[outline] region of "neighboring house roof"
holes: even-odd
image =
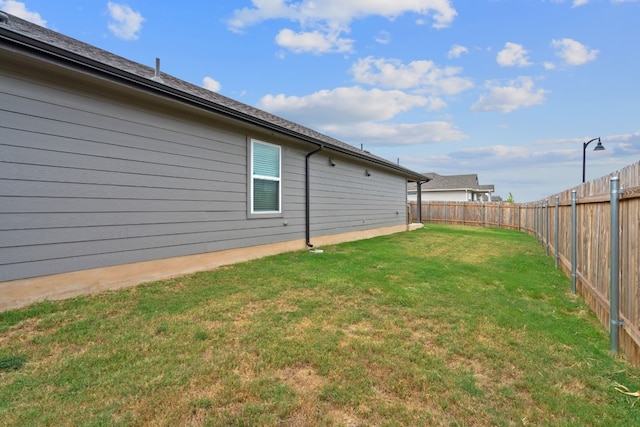
[[[427,177],[382,158],[306,127],[216,93],[161,72],[155,79],[156,70],[71,38],[0,11],[0,39],[6,41],[33,48],[58,58],[66,60],[162,93],[230,118],[253,124],[306,141],[313,144],[390,169],[412,180],[425,181]]]
[[[480,185],[478,186],[478,190],[481,191],[491,192],[495,191],[495,188],[493,184],[488,184],[490,185]]]
[[[472,174],[452,175],[446,176],[435,173],[426,173],[422,175],[432,179],[430,181],[422,184],[421,188],[423,192],[428,191],[450,191],[461,190],[476,192],[481,192],[485,193],[495,191],[494,185],[480,185],[478,182],[478,178],[477,174]],[[415,192],[417,187],[416,183],[408,183],[408,192]]]

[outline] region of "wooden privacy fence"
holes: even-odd
[[[619,171],[535,202],[516,204],[499,203],[422,201],[421,210],[422,221],[427,222],[504,228],[524,231],[536,237],[550,256],[554,257],[556,268],[561,268],[571,278],[572,292],[581,294],[602,323],[609,329],[611,340],[611,350],[616,353],[620,347],[634,366],[640,366],[640,161]],[[417,202],[409,202],[409,215],[411,220],[416,221],[418,217]]]

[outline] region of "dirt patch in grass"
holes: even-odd
[[[304,367],[294,368],[288,367],[275,372],[274,375],[282,381],[290,385],[299,396],[310,397],[317,397],[322,386],[324,386],[327,382],[325,378],[317,374],[313,368],[309,367]]]

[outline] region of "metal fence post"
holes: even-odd
[[[549,218],[548,199],[545,199],[544,204],[544,210],[545,232],[545,237],[546,255],[549,256],[549,224]]]
[[[571,195],[571,293],[576,295],[576,280],[577,278],[576,267],[577,235],[576,229],[577,227],[576,190],[572,190]]]
[[[542,211],[542,202],[537,203],[537,209],[538,227],[537,225],[538,239],[542,246],[543,244],[543,235],[544,237],[543,230],[543,223],[542,218],[543,220]]]
[[[558,269],[559,263],[559,196],[556,195],[555,198],[555,268]]]
[[[538,234],[538,202],[537,202],[533,204],[533,235],[536,236],[536,239],[540,240]]]
[[[542,227],[541,204],[539,201],[536,205],[537,228],[537,237],[539,242],[542,243],[542,230],[541,232]]]
[[[610,184],[611,191],[610,195],[611,213],[610,240],[610,303],[610,349],[612,353],[617,353],[619,345],[619,327],[624,325],[619,319],[619,278],[620,274],[619,265],[619,235],[620,231],[619,224],[619,200],[620,188],[619,177],[611,177]]]

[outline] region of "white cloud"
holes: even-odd
[[[347,24],[356,19],[372,16],[382,16],[390,20],[406,13],[413,13],[421,15],[432,15],[435,29],[449,26],[457,14],[449,0],[315,0],[288,1],[284,0],[252,0],[253,8],[247,7],[235,11],[233,18],[228,21],[229,27],[233,30],[238,30],[266,20],[275,19],[288,19],[303,23],[318,22]]]
[[[451,122],[443,121],[432,121],[420,123],[359,123],[351,125],[344,125],[324,126],[323,131],[330,133],[354,144],[362,143],[366,145],[387,146],[413,145],[429,143],[460,141],[468,138],[468,136],[456,128]]]
[[[531,65],[528,59],[528,53],[522,45],[515,43],[507,42],[504,49],[499,52],[496,59],[500,66],[514,66],[523,67]]]
[[[220,91],[221,87],[220,83],[214,79],[208,76],[205,76],[203,80],[203,87],[211,91],[216,92]]]
[[[0,0],[0,10],[16,16],[20,18],[33,23],[41,26],[46,27],[47,22],[42,18],[38,12],[28,10],[25,3],[13,0]]]
[[[286,48],[296,53],[303,53],[308,52],[317,54],[335,52],[351,52],[353,43],[353,40],[340,38],[337,33],[333,33],[325,34],[318,31],[296,33],[289,29],[282,29],[276,37],[276,41],[279,46]]]
[[[544,103],[547,91],[543,89],[535,89],[533,80],[529,77],[519,77],[518,79],[510,81],[507,86],[500,86],[490,81],[488,85],[489,90],[488,94],[481,96],[477,102],[472,107],[472,111],[500,111],[504,113],[508,113],[520,108],[527,107]]]
[[[108,29],[117,37],[126,40],[137,40],[139,36],[138,33],[142,28],[142,24],[145,20],[140,13],[132,10],[128,5],[110,2],[107,5],[109,12],[111,20],[108,24]]]
[[[572,6],[573,8],[585,5],[591,2],[591,0],[573,0],[572,2]],[[614,4],[623,3],[631,3],[639,1],[640,0],[610,0],[610,2]],[[563,3],[566,1],[564,0],[550,0],[554,3]]]
[[[385,91],[378,89],[365,90],[359,87],[340,87],[332,90],[322,90],[306,96],[265,95],[260,101],[258,107],[267,111],[284,116],[293,121],[303,123],[312,127],[320,127],[337,123],[351,123],[386,120],[390,119],[401,113],[416,107],[428,105],[429,100],[423,96],[410,95],[398,90]]]
[[[624,156],[640,156],[640,131],[638,131],[630,134],[612,135],[601,138],[602,142],[605,147],[605,149],[611,153],[611,155]]]
[[[359,60],[352,65],[351,71],[356,82],[396,89],[410,89],[435,95],[453,95],[473,87],[472,80],[459,76],[462,70],[458,67],[448,67],[440,68],[434,62],[423,60],[415,61],[405,64],[398,60],[381,58],[366,57]]]
[[[582,160],[580,147],[587,138],[569,138],[553,140],[543,140],[523,146],[514,146],[498,145],[464,148],[447,154],[451,160],[474,160],[479,161],[478,166],[488,164],[490,168],[503,167],[510,167],[515,171],[530,167],[534,164],[545,165],[546,168],[555,169],[563,165],[571,165]],[[625,165],[624,156],[640,154],[640,131],[630,134],[603,136],[602,142],[606,149],[608,159]]]
[[[296,1],[282,0],[252,0],[252,7],[237,9],[227,23],[230,31],[239,32],[248,27],[267,20],[289,20],[298,23],[302,29],[298,32],[288,29],[281,30],[276,40],[283,47],[292,49],[295,53],[308,52],[318,53],[351,51],[352,40],[340,38],[341,33],[349,33],[352,20],[375,16],[379,16],[390,19],[409,13],[433,17],[433,28],[443,28],[449,26],[457,14],[450,0],[303,0]],[[327,41],[333,41],[332,47],[324,46]]]
[[[479,160],[488,159],[506,161],[515,161],[518,159],[529,160],[532,156],[529,150],[524,147],[500,145],[494,145],[490,146],[466,148],[450,153],[450,157],[457,159],[472,159]]]
[[[556,68],[556,65],[552,62],[547,62],[549,61],[545,62],[544,63],[543,65],[546,70],[552,70]]]
[[[451,49],[449,50],[448,55],[449,58],[457,58],[461,57],[462,54],[466,54],[470,51],[465,46],[459,45],[455,44],[457,45],[453,45]]]
[[[376,43],[382,44],[385,45],[389,44],[391,40],[391,34],[387,31],[380,31],[376,37],[375,38]]]
[[[363,143],[367,145],[404,145],[448,141],[456,141],[468,138],[465,134],[455,128],[452,123],[445,121],[438,121],[419,123],[389,123],[385,122],[401,114],[417,107],[440,108],[441,100],[407,94],[398,90],[363,89],[359,87],[341,87],[331,90],[324,90],[302,97],[279,95],[268,95],[262,98],[257,107],[319,130],[354,144]]]
[[[599,51],[595,49],[590,49],[578,41],[568,38],[558,40],[554,39],[551,44],[551,46],[557,49],[556,55],[562,59],[567,65],[581,65],[593,60],[595,60]]]

